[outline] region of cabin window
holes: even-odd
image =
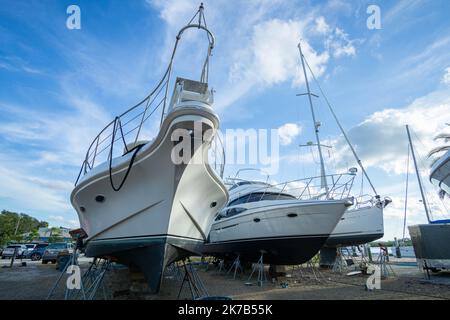
[[[223,218],[226,218],[234,216],[239,214],[247,210],[248,209],[242,208],[229,208],[231,209],[227,209],[224,213],[218,215],[215,220],[217,221]]]

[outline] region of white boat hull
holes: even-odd
[[[176,128],[193,129],[195,121],[202,121],[204,130],[218,128],[218,118],[206,108],[192,107],[184,107],[170,113],[166,118],[156,139],[140,149],[127,179],[121,190],[116,192],[112,189],[107,164],[100,165],[87,174],[72,192],[71,201],[78,214],[81,225],[88,235],[86,254],[94,257],[111,256],[124,263],[138,267],[145,273],[151,290],[158,292],[164,268],[172,262],[190,255],[199,254],[201,245],[206,240],[206,236],[216,212],[225,205],[228,199],[226,188],[208,164],[208,149],[210,141],[205,141],[195,150],[189,163],[177,165],[171,160],[171,153],[174,143],[171,139],[171,134]],[[113,161],[112,179],[117,183],[123,179],[131,157],[131,153]],[[96,200],[97,196],[103,197],[104,201],[100,202]]]
[[[350,209],[346,211],[326,242],[326,247],[349,246],[359,245],[370,242],[382,238],[384,234],[383,211],[383,207],[381,204],[368,207],[355,209]]]
[[[245,205],[251,205],[247,211],[235,216],[223,219],[214,223],[211,229],[209,240],[205,245],[204,252],[218,257],[231,258],[239,255],[241,260],[255,262],[260,258],[262,251],[264,255],[264,262],[272,264],[285,265],[304,263],[312,258],[323,245],[350,204],[349,200],[319,201],[283,200],[279,201],[265,201],[253,202]]]

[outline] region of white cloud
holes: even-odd
[[[450,85],[450,67],[448,67],[445,69],[445,73],[442,79],[442,83],[447,84],[445,85]]]
[[[0,103],[5,113],[10,116],[13,120],[0,122],[0,132],[5,139],[16,144],[21,144],[29,147],[33,145],[37,145],[39,149],[38,157],[32,160],[35,164],[39,163],[43,165],[47,163],[71,165],[80,165],[90,143],[103,126],[112,118],[102,107],[85,98],[73,97],[67,96],[67,101],[72,105],[72,109],[66,113],[62,111],[58,113],[30,111],[24,107],[12,106],[4,103]]]
[[[302,128],[298,125],[294,123],[287,123],[282,126],[278,128],[278,132],[280,139],[281,146],[282,145],[290,145],[293,141],[301,132]]]
[[[281,1],[272,1],[262,0],[241,2],[237,11],[235,3],[217,0],[205,3],[205,13],[209,28],[216,36],[218,42],[212,62],[213,67],[211,75],[212,83],[216,89],[215,104],[216,110],[221,111],[242,97],[259,89],[285,82],[298,86],[304,83],[299,68],[299,55],[297,44],[302,38],[302,47],[305,55],[315,74],[319,77],[325,73],[330,56],[341,57],[355,54],[355,48],[348,35],[340,29],[331,29],[324,16],[318,16],[317,12],[313,10]],[[198,6],[197,1],[176,1],[148,0],[148,4],[160,11],[160,16],[167,25],[166,54],[172,49],[174,35],[193,14]],[[323,42],[329,39],[324,49],[314,50],[309,43],[313,37],[320,37]],[[184,50],[179,55],[192,55],[192,51]],[[187,33],[188,41],[196,39],[192,33]],[[188,67],[193,68],[197,63],[193,63]],[[340,5],[337,0],[334,5]]]
[[[371,114],[361,123],[349,130],[348,134],[364,164],[368,167],[382,168],[386,173],[400,174],[406,172],[406,161],[408,144],[405,125],[409,124],[412,132],[416,152],[421,160],[420,166],[425,176],[429,164],[424,157],[437,143],[432,139],[445,128],[445,123],[450,121],[450,89],[431,93],[415,100],[408,106],[396,109],[390,108]],[[345,167],[348,162],[354,162],[350,151],[343,138],[340,137],[331,143],[335,145],[336,158],[340,166]],[[416,134],[419,140],[416,139]]]
[[[70,219],[60,215],[50,215],[48,218],[50,225],[56,226],[60,227],[58,226],[73,228],[77,228],[80,226],[78,220]]]
[[[21,172],[19,168],[9,165],[2,160],[2,166],[0,169],[0,180],[4,187],[0,188],[0,197],[7,200],[9,204],[12,203],[17,207],[23,208],[31,212],[49,213],[54,212],[69,212],[71,207],[64,191],[65,190],[55,190],[54,186],[45,185],[40,178],[30,176],[26,173]],[[67,183],[58,182],[61,184],[67,185]]]
[[[355,40],[350,40],[349,36],[344,30],[339,28],[335,28],[334,32],[329,32],[327,40],[325,42],[327,49],[332,53],[335,58],[340,58],[344,56],[356,56],[356,49],[354,45]]]
[[[326,34],[330,32],[331,31],[330,27],[323,16],[321,16],[315,19],[315,29],[318,33],[322,34]]]

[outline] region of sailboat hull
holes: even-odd
[[[137,154],[129,175],[122,188],[117,192],[111,187],[108,167],[106,163],[93,169],[77,186],[72,193],[71,200],[78,213],[81,225],[88,235],[86,251],[87,256],[98,257],[111,257],[121,263],[139,268],[145,274],[151,292],[158,292],[163,271],[168,264],[191,255],[199,255],[201,244],[205,241],[207,232],[217,210],[224,206],[229,198],[225,187],[208,164],[208,152],[210,140],[204,141],[192,150],[192,157],[187,164],[175,164],[170,155],[175,144],[171,137],[175,129],[193,130],[196,123],[201,123],[202,132],[209,129],[216,130],[219,120],[207,108],[195,107],[185,107],[175,110],[167,116],[158,135],[153,142],[142,147]],[[131,157],[129,153],[113,161],[112,179],[117,183],[123,179]]]
[[[434,223],[436,224],[430,224],[414,225],[408,226],[409,231],[413,245],[416,258],[420,268],[425,268],[437,271],[440,270],[450,270],[450,248],[448,244],[450,243],[450,224]]]
[[[384,235],[383,208],[381,204],[369,207],[347,210],[327,240],[325,246],[329,247],[346,246],[354,246],[363,244],[382,238]]]

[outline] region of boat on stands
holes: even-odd
[[[138,269],[144,273],[150,289],[154,293],[159,292],[163,271],[171,263],[200,253],[214,216],[228,202],[228,193],[219,175],[209,164],[209,150],[219,127],[219,119],[213,109],[213,93],[208,84],[209,61],[214,44],[214,36],[206,26],[203,9],[201,5],[191,22],[179,31],[166,72],[156,88],[142,101],[117,117],[101,130],[88,149],[75,186],[71,194],[71,202],[78,214],[81,227],[88,236],[84,241],[86,256],[108,258]],[[205,33],[208,40],[206,60],[201,70],[200,81],[178,77],[171,85],[171,77],[176,49],[183,34],[190,28]],[[150,129],[159,123],[159,131],[152,139],[145,139]],[[170,101],[168,97],[169,90],[173,92]]]

